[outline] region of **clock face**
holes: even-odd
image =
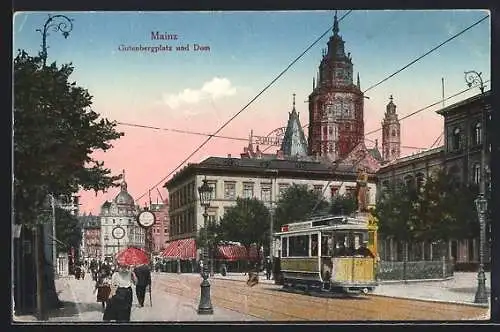
[[[125,235],[125,230],[120,226],[116,226],[112,231],[112,236],[116,239],[118,240],[123,238]]]
[[[151,227],[154,223],[155,221],[155,217],[153,213],[149,211],[144,211],[140,213],[138,217],[138,221],[139,225],[145,228]]]

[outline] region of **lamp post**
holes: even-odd
[[[486,293],[484,265],[485,228],[485,219],[487,208],[487,200],[485,196],[485,164],[486,142],[485,128],[486,121],[485,108],[482,111],[482,138],[481,160],[480,167],[480,183],[479,194],[475,201],[476,208],[480,225],[480,244],[479,259],[480,257],[478,276],[478,283],[474,303],[488,303],[488,299]],[[472,70],[464,72],[465,76],[465,81],[469,88],[473,86],[479,86],[482,95],[484,92],[484,83],[481,76],[481,72]]]
[[[474,302],[477,303],[488,303],[488,298],[487,298],[485,282],[486,279],[484,269],[484,256],[485,234],[485,216],[487,209],[487,201],[484,194],[480,193],[478,197],[475,201],[476,207],[478,214],[480,226],[480,261],[478,275],[478,284]]]
[[[210,284],[208,280],[208,267],[206,263],[207,258],[207,247],[203,252],[203,260],[204,260],[202,276],[203,280],[200,286],[201,290],[200,299],[198,310],[198,314],[213,314],[213,308],[211,303],[210,290]],[[211,194],[213,189],[208,184],[206,178],[205,178],[202,185],[198,189],[199,194],[200,204],[204,209],[203,217],[204,219],[205,239],[208,243],[207,228],[207,223],[208,215],[207,211],[210,204]]]
[[[39,53],[43,60],[43,66],[47,65],[46,64],[47,54],[47,50],[46,39],[49,34],[48,31],[52,27],[52,31],[56,32],[60,31],[65,39],[67,39],[69,35],[73,28],[73,24],[71,19],[64,15],[59,14],[57,15],[50,15],[46,21],[42,29],[35,29],[42,34],[42,51]]]

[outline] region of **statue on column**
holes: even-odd
[[[366,212],[368,209],[367,199],[368,189],[367,185],[368,183],[368,174],[367,174],[365,169],[364,168],[360,168],[358,172],[357,183],[357,194],[358,212]]]

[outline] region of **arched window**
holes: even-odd
[[[460,128],[456,127],[453,129],[452,140],[452,146],[453,150],[459,150],[460,148]]]
[[[404,182],[407,187],[412,187],[414,184],[414,180],[412,176],[410,175],[406,175],[404,178]]]
[[[395,137],[396,135],[396,131],[394,128],[392,131],[392,136]]]
[[[481,179],[481,168],[479,163],[475,163],[473,167],[473,180],[474,184],[479,184]]]
[[[473,141],[475,145],[478,145],[482,143],[482,126],[481,122],[477,122],[474,127],[474,134]]]

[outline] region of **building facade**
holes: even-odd
[[[244,159],[233,158],[210,157],[198,164],[190,164],[175,175],[165,185],[169,192],[170,210],[170,240],[177,240],[196,236],[197,232],[204,224],[203,209],[200,205],[197,191],[206,177],[209,186],[213,187],[211,205],[208,209],[208,221],[218,222],[227,209],[236,205],[237,198],[256,198],[261,200],[269,206],[280,198],[280,194],[287,188],[293,184],[303,184],[323,195],[328,201],[336,194],[355,195],[357,175],[353,168],[346,165],[338,167],[334,175],[330,164],[318,161],[302,161],[282,159],[274,159],[268,160],[249,158]],[[369,176],[369,203],[374,205],[376,192],[375,176]]]
[[[170,223],[168,209],[169,211],[169,204],[168,197],[161,202],[152,203],[149,209],[155,216],[155,222],[152,227],[153,247],[153,252],[155,255],[158,254],[164,250],[169,239],[169,229]]]
[[[122,181],[120,185],[120,191],[117,195],[111,202],[107,201],[101,206],[101,211],[99,216],[101,221],[101,232],[102,258],[111,257],[121,250],[127,247],[132,246],[145,249],[145,233],[143,228],[138,225],[137,221],[137,217],[140,211],[139,206],[135,205],[134,199],[128,192],[127,184],[125,180],[125,171],[123,171]],[[122,239],[113,236],[120,233],[115,230],[120,230],[123,235]]]
[[[100,259],[102,255],[101,250],[101,231],[100,220],[99,216],[94,216],[91,214],[87,215],[84,215],[80,217],[83,232],[82,241],[84,244],[83,257],[85,260],[96,259]]]
[[[395,159],[383,165],[377,172],[377,191],[380,195],[389,190],[394,190],[403,183],[413,183],[419,186],[430,176],[435,172],[444,168],[456,178],[457,182],[472,185],[480,185],[481,178],[484,174],[486,194],[488,199],[491,187],[490,168],[490,153],[491,149],[486,130],[491,110],[491,91],[472,97],[438,110],[437,113],[444,117],[444,145],[413,155]],[[446,243],[446,252],[458,263],[477,263],[479,258],[479,239],[455,239]],[[380,238],[381,258],[389,260],[400,260],[402,251],[393,240]],[[431,259],[435,256],[434,243],[419,243],[409,254],[416,259]],[[481,158],[484,150],[484,168],[481,167]],[[489,246],[486,246],[486,257],[489,257]],[[492,222],[488,220],[487,229]]]
[[[316,82],[313,78],[313,90],[309,97],[309,114],[308,153],[313,156],[317,155],[326,156],[333,161],[346,156],[359,144],[364,141],[364,95],[360,88],[359,73],[357,77],[357,84],[353,84],[353,63],[349,52],[346,56],[344,42],[339,34],[339,26],[336,13],[334,19],[333,34],[328,41],[327,48],[323,53]]]

